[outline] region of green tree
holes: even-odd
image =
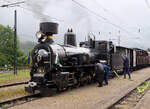
[[[11,27],[7,26],[0,25],[0,65],[2,66],[6,64],[9,65],[13,65],[14,59],[14,50],[13,46],[14,48],[14,44],[13,29]],[[23,52],[19,47],[19,40],[17,40],[17,62],[19,58],[23,57],[24,53]],[[18,65],[20,64],[19,62]]]

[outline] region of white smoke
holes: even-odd
[[[64,21],[65,22],[60,22],[59,25],[59,36],[58,36],[59,38],[55,37],[58,38],[55,40],[60,39],[58,40],[63,40],[63,36],[65,32],[67,32],[68,27],[73,29],[73,32],[75,32],[77,36],[77,42],[85,40],[85,36],[86,38],[89,32],[92,32],[94,23],[93,20],[90,15],[87,11],[83,9],[79,6],[73,2],[71,1],[73,0],[51,0],[51,9],[46,11],[48,12],[46,13],[53,13],[54,10],[55,12],[52,16]]]
[[[30,8],[34,14],[36,18],[40,19],[40,21],[54,21],[53,17],[54,18],[57,18],[56,21],[59,22],[59,34],[54,37],[54,40],[59,43],[63,43],[63,38],[65,31],[66,33],[68,28],[72,28],[73,30],[77,35],[77,42],[79,42],[85,40],[85,37],[87,37],[88,33],[94,33],[96,31],[98,34],[98,28],[95,30],[94,28],[98,25],[97,20],[93,19],[90,13],[73,2],[71,1],[73,0],[27,0],[26,4],[28,8]],[[83,5],[84,5],[86,6],[87,5],[83,3]]]
[[[26,2],[27,8],[28,6],[33,13],[34,13],[35,17],[41,20],[42,21],[51,21],[51,17],[47,15],[44,13],[46,9],[48,4],[49,4],[49,0],[27,0]]]

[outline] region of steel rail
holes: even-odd
[[[0,85],[0,88],[2,88],[14,86],[25,84],[28,84],[28,81],[23,81],[25,82],[19,82],[13,83],[2,85]]]
[[[34,94],[21,97],[20,97],[13,99],[12,99],[5,101],[0,102],[0,108],[5,108],[3,109],[7,108],[20,104],[21,104],[35,100],[39,98],[40,96],[39,92],[38,94]]]

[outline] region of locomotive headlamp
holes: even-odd
[[[37,40],[38,38],[39,40],[42,36],[42,33],[40,31],[36,33]]]

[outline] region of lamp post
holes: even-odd
[[[14,75],[17,75],[17,61],[16,57],[17,53],[16,54],[17,44],[17,11],[15,9],[14,14]]]

